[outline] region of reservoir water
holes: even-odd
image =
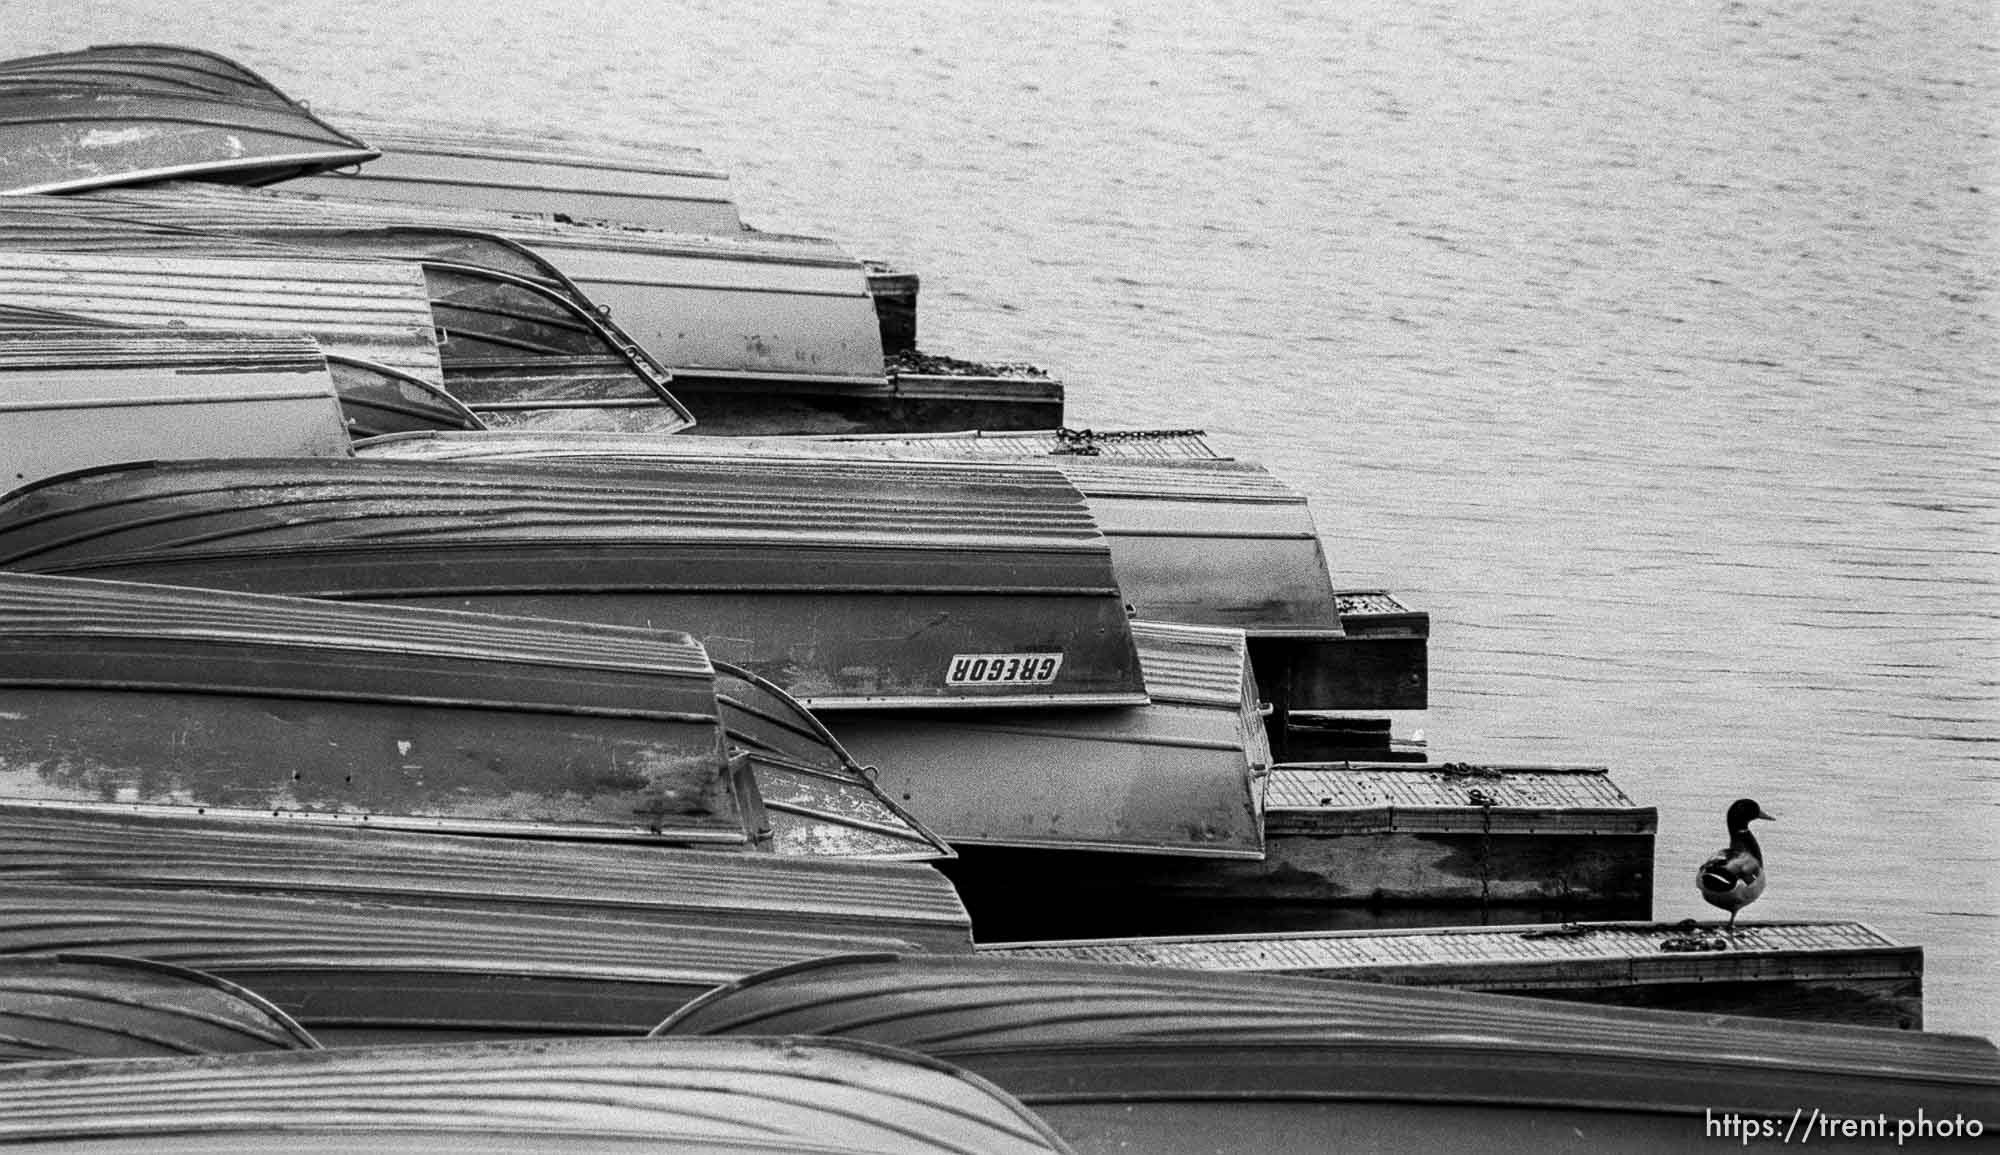
[[[1859,919],[1927,949],[1928,1026],[2000,1037],[2000,419],[1993,277],[2000,264],[2000,25],[1981,0],[1722,0],[1675,6],[1545,0],[1508,5],[1210,0],[1180,5],[1032,0],[813,3],[277,0],[0,0],[0,51],[9,56],[133,39],[188,44],[230,54],[316,107],[698,146],[732,174],[747,217],[761,228],[825,235],[923,276],[920,341],[928,351],[1044,364],[1068,382],[1073,426],[1202,426],[1226,449],[1265,461],[1310,495],[1341,586],[1384,586],[1433,615],[1432,709],[1397,722],[1424,731],[1438,760],[1602,763],[1634,797],[1661,808],[1657,916],[1710,918],[1692,883],[1731,799],[1752,795],[1781,820],[1761,830],[1772,883],[1749,917]]]

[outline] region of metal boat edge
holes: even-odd
[[[984,1079],[927,1056],[854,1041],[829,1039],[673,1040],[636,1038],[384,1047],[195,1059],[31,1064],[0,1068],[0,1140],[21,1151],[86,1143],[164,1152],[268,1149],[302,1142],[407,1152],[446,1149],[612,1151],[638,1143],[681,1150],[808,1149],[831,1155],[1063,1155],[1070,1149],[1044,1121]]]

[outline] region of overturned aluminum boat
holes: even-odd
[[[71,52],[45,54],[0,62],[0,71],[23,83],[41,82],[56,85],[84,84],[106,88],[158,89],[280,108],[299,106],[262,77],[234,60],[209,51],[185,46],[149,43],[123,43],[92,46]]]
[[[539,267],[532,257],[493,238],[461,237],[421,242],[385,231],[357,236],[301,236],[288,243],[197,233],[95,218],[74,211],[74,198],[25,198],[31,208],[0,211],[0,304],[51,309],[102,323],[293,330],[314,334],[330,353],[361,360],[391,379],[387,387],[349,389],[361,400],[378,399],[363,435],[417,428],[481,428],[487,425],[543,424],[558,428],[635,428],[672,432],[694,421],[667,386],[667,373],[576,291],[553,288],[516,270]],[[378,400],[410,379],[450,393],[449,419],[396,422],[396,408]],[[408,292],[413,272],[426,301],[420,311]],[[357,284],[382,286],[372,298],[354,290]],[[58,291],[51,280],[72,282]]]
[[[870,268],[826,240],[756,232],[705,236],[515,214],[185,184],[91,195],[80,210],[204,232],[278,238],[278,230],[386,228],[494,234],[528,248],[561,272],[547,286],[571,285],[605,308],[623,330],[671,372],[677,390],[713,431],[737,434],[1048,428],[1062,424],[1062,385],[1041,372],[904,353],[890,360]]]
[[[548,289],[594,311],[596,307],[550,263],[522,245],[493,233],[454,227],[344,223],[336,218],[254,226],[232,219],[226,209],[207,215],[172,208],[174,184],[127,195],[16,196],[0,202],[0,244],[9,250],[51,252],[107,252],[202,255],[314,253],[366,260],[404,260],[474,266],[544,283]]]
[[[207,232],[255,235],[268,228],[305,226],[454,228],[502,236],[535,250],[602,305],[648,349],[679,375],[794,376],[826,386],[880,383],[884,376],[883,352],[864,267],[828,240],[749,232],[718,236],[566,223],[525,214],[184,184],[91,196],[93,211]]]
[[[970,949],[970,922],[954,891],[933,870],[920,864],[830,857],[719,854],[650,843],[474,837],[386,829],[369,825],[281,821],[82,804],[0,802],[0,876],[10,884],[108,886],[138,891],[261,892],[386,901],[408,900],[579,916],[592,911],[645,922],[893,940],[906,950],[962,953]]]
[[[88,320],[126,326],[207,328],[310,334],[328,351],[352,356],[428,382],[441,382],[442,375],[428,293],[421,269],[403,264],[326,259],[302,261],[295,256],[274,254],[264,259],[98,253],[0,251],[0,304],[71,314]]]
[[[362,456],[437,461],[532,460],[641,467],[712,457],[766,456],[779,460],[935,462],[942,476],[958,475],[968,463],[1033,464],[1061,470],[1082,496],[1107,540],[1120,587],[1139,616],[1156,621],[1241,629],[1248,636],[1260,691],[1274,706],[1271,740],[1283,757],[1291,711],[1424,709],[1428,699],[1428,615],[1410,610],[1384,591],[1337,591],[1305,496],[1254,463],[1195,456],[1136,460],[1033,450],[1061,444],[1054,434],[909,438],[738,438],[520,431],[397,435],[356,445]]]
[[[767,967],[853,951],[970,952],[970,922],[947,881],[921,864],[717,853],[660,846],[415,833],[356,823],[344,826],[100,806],[0,803],[0,956],[39,956],[58,951],[112,954],[194,969],[257,991],[327,1044],[586,1033],[639,1033],[700,993]]]
[[[733,200],[728,176],[695,148],[575,137],[553,138],[491,126],[447,125],[433,121],[420,125],[343,112],[330,117],[365,136],[383,155],[364,165],[291,179],[285,191],[352,199],[386,200],[434,206],[532,215],[550,220],[632,226],[668,233],[732,236],[750,232]],[[885,353],[892,356],[915,349],[918,276],[879,262],[864,262]]]
[[[786,821],[811,828],[792,839],[830,852],[851,829],[858,853],[929,857],[946,853],[944,846],[879,794],[847,757],[825,746],[818,757],[753,758],[722,717],[716,673],[702,648],[684,634],[379,606],[358,606],[140,584],[0,574],[0,628],[11,656],[0,673],[0,799],[47,805],[525,837],[558,837],[745,849],[772,844],[757,778],[764,762],[808,767],[815,791],[779,784],[792,803]],[[759,686],[742,684],[729,691],[775,717],[792,707]]]
[[[1452,991],[1022,959],[877,958],[823,961],[752,978],[697,1001],[662,1025],[667,1036],[822,1035],[886,1043],[961,1064],[1017,1096],[1070,1141],[1086,1149],[1320,1153],[1352,1143],[1399,1151],[1453,1150],[1496,1143],[1538,1150],[1688,1150],[1714,1115],[1777,1121],[1779,1135],[1802,1103],[1825,1103],[1827,1113],[1860,1118],[1991,1118],[2000,1111],[2000,1054],[1986,1039],[1589,1006]]]
[[[1151,703],[1116,709],[842,714],[827,717],[833,732],[858,760],[876,767],[883,790],[924,817],[962,856],[949,870],[987,938],[1011,924],[1016,913],[1065,907],[1061,885],[1041,880],[1030,886],[1020,869],[993,869],[983,851],[991,847],[1031,851],[1107,851],[1127,855],[1262,859],[1262,778],[1271,762],[1241,632],[1135,621],[1132,627]]]
[[[1146,689],[1107,548],[1074,489],[1050,469],[967,469],[961,479],[896,463],[799,463],[717,458],[643,470],[538,464],[282,459],[143,464],[57,478],[15,491],[0,506],[0,568],[340,599],[382,601],[631,626],[673,625],[694,632],[718,659],[742,666],[816,708],[1143,705]]]
[[[261,996],[214,976],[161,963],[118,956],[58,955],[0,957],[0,1064],[86,1059],[137,1058],[315,1049],[320,1045],[307,1031]]]
[[[447,125],[430,120],[420,125],[343,112],[328,117],[368,140],[381,155],[358,167],[294,178],[285,186],[291,191],[462,208],[626,222],[668,232],[730,235],[745,231],[727,175],[697,149],[639,145],[604,139],[555,138],[487,126]]]
[[[1424,710],[1428,705],[1428,614],[1410,610],[1385,591],[1337,590],[1306,497],[1256,463],[1220,458],[1181,431],[1165,431],[1162,437],[1089,433],[1062,438],[1052,451],[1016,440],[1024,459],[1045,460],[1059,467],[1083,493],[1112,547],[1121,582],[1140,614],[1156,620],[1240,628],[1248,634],[1261,689],[1275,707],[1272,740],[1282,756],[1291,756],[1286,728],[1290,713],[1341,710]],[[984,437],[892,438],[759,438],[773,452],[846,452],[899,459],[990,460],[1007,441]]]
[[[113,45],[0,62],[0,194],[74,191],[176,179],[196,179],[255,185],[368,161],[380,154],[362,141],[322,121],[249,70],[212,52],[158,45]]]
[[[168,1153],[339,1150],[435,1155],[442,1151],[529,1152],[816,1152],[822,1155],[1061,1155],[1069,1149],[1041,1119],[989,1083],[936,1060],[875,1045],[828,1039],[600,1039],[378,1048],[184,1059],[29,1064],[0,1068],[0,1142],[22,1152],[49,1149]]]
[[[530,460],[639,467],[712,457],[835,462],[901,461],[918,470],[928,461],[944,477],[964,475],[966,465],[1033,465],[1061,471],[1078,490],[1106,535],[1123,589],[1139,616],[1159,621],[1243,629],[1254,638],[1341,639],[1341,610],[1306,498],[1258,464],[1219,459],[1143,461],[1025,453],[999,458],[985,438],[970,439],[982,448],[967,453],[952,448],[912,449],[905,443],[872,440],[599,434],[533,430],[462,434],[418,434],[381,438],[356,448],[363,456],[437,461]]]
[[[312,343],[333,384],[342,430],[341,442],[417,431],[484,430],[486,424],[443,388],[411,374],[367,360],[319,349],[317,339],[297,334]],[[150,326],[105,321],[77,314],[12,304],[0,304],[0,333],[41,337],[85,331],[121,333],[119,340],[165,339],[212,350],[214,356],[229,357],[227,351],[245,333],[224,329],[189,329],[182,325]],[[75,461],[71,469],[123,460],[164,459],[186,456],[169,423],[122,422],[131,432],[130,449],[150,449],[120,457],[124,449],[70,441],[79,451],[59,457]],[[276,449],[254,450],[262,439],[253,434],[208,443],[207,455],[226,455],[248,451],[272,452]],[[122,401],[106,408],[124,410]],[[302,448],[294,443],[286,451],[297,452]],[[184,444],[203,445],[201,437]],[[121,413],[121,418],[135,418],[137,414]],[[93,414],[93,422],[105,415]]]
[[[908,949],[892,938],[722,926],[666,921],[623,912],[446,900],[327,893],[20,883],[0,892],[0,953],[21,954],[82,950],[151,959],[203,971],[259,992],[328,1045],[594,1034],[637,1034],[699,994],[763,968],[859,951]]]
[[[262,456],[346,456],[351,442],[327,360],[315,341],[303,335],[160,329],[9,330],[0,325],[0,484],[15,485],[110,462],[251,453]]]

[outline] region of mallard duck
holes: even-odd
[[[1766,878],[1760,846],[1748,827],[1752,820],[1776,821],[1753,800],[1740,798],[1727,809],[1726,822],[1730,841],[1728,846],[1705,861],[1697,871],[1697,887],[1707,903],[1730,912],[1729,931],[1733,933],[1734,919],[1740,910],[1756,900],[1765,890]]]

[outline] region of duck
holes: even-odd
[[[1757,899],[1764,892],[1767,880],[1761,849],[1749,826],[1752,820],[1777,821],[1755,801],[1745,798],[1732,802],[1725,815],[1730,844],[1702,863],[1697,873],[1697,886],[1703,898],[1711,905],[1730,912],[1728,931],[1733,934],[1734,920],[1739,912]]]

